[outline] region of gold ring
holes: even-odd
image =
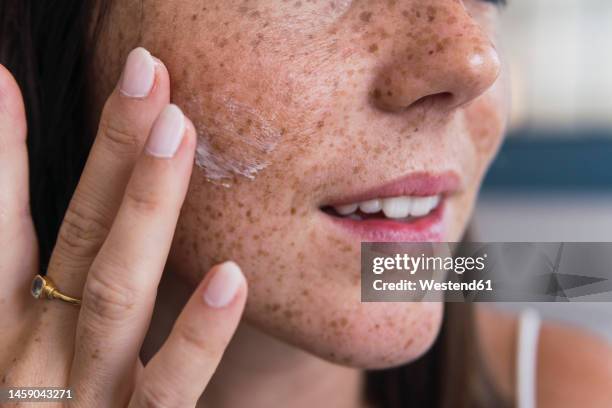
[[[81,304],[81,300],[76,298],[71,297],[60,292],[50,277],[38,274],[34,278],[32,282],[30,291],[33,297],[37,299],[43,298],[43,296],[50,300],[57,299],[78,306]]]

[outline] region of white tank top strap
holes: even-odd
[[[518,327],[518,334],[516,356],[516,392],[517,408],[536,408],[537,372],[537,356],[539,336],[541,321],[539,314],[536,310],[529,308],[522,311],[519,318]]]

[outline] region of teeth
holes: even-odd
[[[392,219],[402,219],[410,216],[415,217],[422,217],[428,214],[437,207],[440,201],[440,196],[417,197],[407,196],[402,196],[398,197],[393,197],[382,199],[374,199],[363,202],[334,207],[335,211],[342,216],[347,216],[352,219],[362,219],[356,213],[358,209],[365,214],[375,214],[382,211],[385,217]]]
[[[381,200],[376,199],[374,200],[367,201],[359,204],[359,208],[363,213],[370,214],[374,214],[380,212],[382,208],[382,204]]]
[[[358,204],[348,204],[350,205],[338,206],[340,207],[335,207],[336,212],[337,212],[341,215],[345,216],[353,213],[357,210],[358,206]]]
[[[413,199],[409,197],[397,197],[395,198],[390,198],[384,199],[382,204],[383,212],[387,218],[397,219],[400,218],[405,218],[409,216],[412,208]]]
[[[425,215],[429,213],[431,209],[435,207],[434,203],[435,197],[419,197],[413,199],[413,206],[411,211],[411,215],[416,217],[420,217]]]

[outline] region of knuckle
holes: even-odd
[[[150,381],[146,383],[143,383],[137,395],[135,407],[144,408],[164,408],[177,405],[173,401],[175,400],[174,393],[170,387],[152,386]]]
[[[77,255],[86,256],[90,256],[94,255],[98,244],[103,241],[108,232],[108,228],[105,224],[102,218],[75,202],[71,204],[64,218],[58,238],[59,242],[66,248]]]
[[[115,322],[124,320],[128,315],[129,311],[134,307],[136,300],[136,295],[135,291],[126,286],[114,281],[103,273],[92,270],[87,280],[83,300],[83,307],[99,318],[105,321]]]
[[[131,128],[127,124],[123,124],[118,121],[114,121],[106,119],[102,119],[100,126],[100,135],[102,136],[103,140],[111,152],[120,155],[127,154],[131,155],[137,153],[140,149],[141,141],[139,136],[135,129]]]
[[[147,215],[158,212],[163,203],[157,191],[155,191],[148,187],[139,185],[139,183],[132,183],[125,192],[127,204],[135,211]]]
[[[221,351],[216,348],[212,341],[206,338],[201,330],[190,324],[181,323],[183,324],[177,324],[176,330],[181,350],[190,350],[190,355],[195,356],[209,360],[213,360],[220,357]]]

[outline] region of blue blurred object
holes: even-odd
[[[565,130],[541,130],[524,129],[512,132],[506,140],[497,158],[494,162],[484,182],[483,191],[497,191],[507,189],[573,191],[612,191],[612,129]]]

